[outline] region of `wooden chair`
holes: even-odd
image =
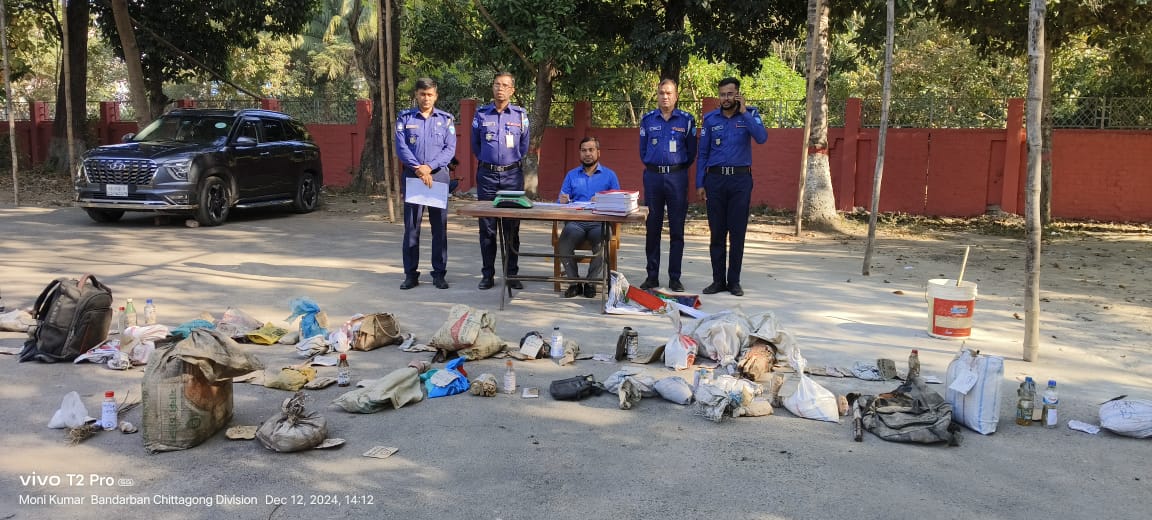
[[[606,269],[610,271],[617,270],[617,255],[620,243],[620,223],[610,223],[611,237],[606,245],[608,256]],[[558,255],[558,245],[560,234],[563,229],[562,222],[553,220],[552,233],[552,238],[554,269],[554,277],[558,278],[562,276],[562,268],[561,259]],[[577,245],[576,251],[592,251],[592,244],[586,240]],[[587,264],[591,262],[591,257],[577,259],[577,264]],[[554,286],[554,292],[561,292],[561,282],[555,281]],[[601,292],[606,288],[600,288]]]

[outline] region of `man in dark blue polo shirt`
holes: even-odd
[[[696,182],[698,197],[706,201],[710,235],[709,247],[713,280],[702,292],[707,295],[727,290],[734,296],[743,296],[740,278],[753,184],[751,172],[751,142],[764,143],[767,138],[766,129],[756,108],[746,106],[740,90],[740,80],[729,77],[719,81],[718,90],[721,106],[704,116],[700,129],[700,140]],[[726,243],[730,243],[730,252],[726,252]]]
[[[668,288],[674,291],[685,291],[681,280],[685,222],[688,205],[688,169],[698,153],[694,116],[675,107],[678,97],[676,80],[665,79],[659,83],[657,95],[658,109],[644,115],[640,123],[639,148],[641,160],[645,167],[643,178],[645,202],[649,209],[646,225],[646,241],[645,245],[647,277],[640,287],[645,290],[660,287],[659,273],[664,214],[667,206],[669,229]]]
[[[471,143],[473,152],[479,162],[476,179],[478,200],[494,200],[497,190],[524,190],[524,179],[521,162],[529,147],[529,125],[527,113],[523,108],[509,103],[515,89],[514,77],[509,73],[498,73],[493,80],[493,102],[477,109],[472,125]],[[496,231],[496,218],[479,218],[479,233],[482,261],[482,278],[477,287],[483,291],[494,287],[495,259],[497,246]],[[515,276],[518,272],[519,228],[519,221],[514,219],[503,219],[507,267],[507,273]],[[523,289],[521,281],[513,281],[508,284],[512,289]]]
[[[398,115],[395,132],[395,147],[406,178],[418,178],[431,188],[433,181],[447,184],[451,181],[448,165],[454,158],[456,144],[455,121],[451,114],[435,108],[435,103],[438,98],[437,84],[429,78],[421,78],[416,81],[414,95],[417,106],[403,111]],[[405,278],[400,287],[403,291],[419,285],[419,250],[420,230],[426,205],[404,203],[404,222],[405,226],[402,250]],[[432,275],[434,286],[446,290],[449,286],[445,279],[447,258],[447,209],[427,207],[432,237]]]
[[[564,204],[575,202],[588,202],[600,191],[621,189],[616,172],[599,164],[600,144],[596,137],[584,137],[580,143],[579,150],[581,165],[569,171],[564,179],[557,202]],[[587,239],[591,244],[594,256],[590,263],[586,280],[600,280],[604,266],[601,250],[607,237],[603,236],[603,225],[599,222],[571,221],[566,223],[558,240],[557,250],[562,259],[565,275],[569,278],[579,278],[577,261],[573,256],[577,245]],[[588,298],[596,297],[595,285],[588,283],[571,283],[564,294],[567,299],[580,294]]]

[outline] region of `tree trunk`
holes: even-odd
[[[664,29],[665,33],[670,34],[684,31],[687,9],[687,0],[667,0],[665,7]],[[678,84],[682,69],[684,52],[684,47],[682,42],[669,52],[661,66],[660,79],[674,79]]]
[[[128,10],[127,0],[112,0],[111,4],[119,36],[124,53],[128,76],[132,104],[135,112],[135,119],[141,130],[151,121],[141,62],[141,54],[136,41],[135,33]]]
[[[1046,8],[1045,0],[1031,0],[1029,20],[1028,81],[1026,120],[1027,146],[1028,150],[1025,207],[1027,246],[1025,265],[1026,284],[1025,289],[1025,331],[1023,349],[1023,360],[1030,362],[1038,360],[1039,336],[1039,271],[1041,259],[1041,238],[1042,234],[1040,202],[1040,184],[1042,156],[1042,139],[1041,125],[1043,100],[1046,96],[1044,81],[1045,57],[1044,19]]]
[[[819,26],[816,41],[815,70],[809,72],[815,75],[813,95],[816,101],[813,105],[811,132],[808,143],[809,155],[807,164],[808,172],[806,177],[802,218],[818,229],[834,229],[838,226],[840,219],[835,206],[830,170],[828,144],[827,98],[830,50],[829,41],[829,7],[823,4],[817,17]]]
[[[159,76],[145,78],[149,109],[148,114],[149,121],[159,118],[164,113],[165,109],[171,100],[163,91],[163,78]],[[159,70],[159,64],[152,70]]]
[[[540,145],[546,128],[550,121],[550,111],[553,99],[554,82],[559,73],[554,59],[549,59],[542,62],[536,69],[535,99],[532,108],[529,112],[530,144],[523,169],[525,180],[525,190],[530,197],[536,197],[539,182],[538,175],[538,168],[540,160]]]
[[[369,87],[369,99],[373,100],[373,108],[358,167],[351,184],[353,189],[366,193],[386,193],[385,186],[390,180],[384,169],[384,153],[392,154],[392,140],[388,138],[388,148],[384,150],[381,135],[385,107],[380,106],[382,80],[379,49],[375,38],[363,39],[356,29],[363,13],[359,2],[355,2],[346,20],[354,50],[356,65]],[[393,63],[399,63],[399,30],[393,30]],[[402,2],[392,2],[392,23],[397,27]],[[397,76],[392,87],[394,92],[400,80]],[[390,121],[386,127],[391,128]]]
[[[66,15],[67,17],[69,56],[73,143],[74,153],[78,156],[86,150],[87,123],[86,110],[87,48],[90,10],[87,2],[69,2]],[[53,126],[53,132],[45,167],[53,171],[62,172],[67,170],[69,164],[68,155],[67,124],[68,114],[65,85],[62,69],[59,74],[61,79],[57,84],[56,114]]]

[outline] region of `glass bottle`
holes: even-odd
[[[136,310],[132,299],[128,298],[126,301],[125,312],[126,310],[126,317],[125,322],[127,327],[132,327],[138,325],[138,318]]]
[[[504,375],[504,384],[503,391],[507,394],[514,394],[517,385],[516,376],[512,361],[507,359],[506,364],[506,371]]]
[[[344,387],[350,386],[350,381],[351,377],[350,368],[346,354],[340,353],[337,369],[337,386]]]
[[[1028,376],[1018,389],[1018,395],[1019,397],[1017,407],[1016,424],[1024,426],[1029,426],[1033,424],[1033,410],[1035,405],[1036,391],[1035,384],[1032,377]]]

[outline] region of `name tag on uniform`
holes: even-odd
[[[670,142],[669,140],[669,153],[677,153],[677,144],[675,140],[671,140]]]
[[[409,124],[405,127],[408,129],[416,129],[420,128],[419,125],[415,124]]]
[[[510,149],[515,147],[514,138],[515,137],[511,134],[505,134],[505,143],[506,147]]]

